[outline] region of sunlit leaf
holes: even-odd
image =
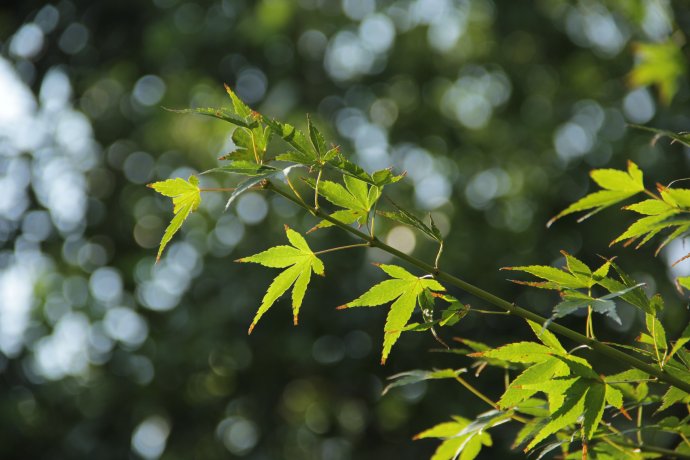
[[[247,161],[240,160],[236,161],[233,161],[229,163],[203,172],[202,174],[205,174],[215,172],[219,172],[249,176],[261,176],[277,170],[277,169],[271,166],[254,163],[253,161]]]
[[[393,301],[389,311],[384,329],[384,340],[381,363],[385,363],[392,347],[400,336],[418,303],[418,295],[425,289],[438,292],[446,290],[436,280],[416,277],[399,266],[382,264],[378,266],[393,278],[382,282],[374,286],[358,298],[337,308],[342,309],[363,306],[376,306]]]
[[[482,352],[470,354],[473,357],[482,357],[499,359],[511,362],[524,363],[537,363],[547,360],[554,353],[552,349],[546,346],[533,342],[515,342],[498,348]]]
[[[427,380],[446,379],[453,379],[463,373],[468,371],[464,369],[445,369],[429,371],[423,370],[415,370],[403,372],[389,377],[388,378],[391,382],[384,389],[382,393],[384,395],[393,388],[412,384]]]
[[[611,242],[612,245],[616,243],[650,233],[654,236],[660,231],[670,226],[666,222],[667,219],[680,212],[680,210],[672,209],[661,214],[647,216],[639,219],[632,224],[619,236]]]
[[[536,388],[525,389],[524,386],[540,383],[547,381],[555,376],[561,376],[568,375],[569,371],[568,366],[563,362],[555,358],[547,358],[546,360],[537,363],[527,368],[513,380],[498,402],[499,407],[505,409],[513,407],[525,400],[529,398],[540,390]]]
[[[557,353],[561,353],[566,354],[566,351],[563,347],[560,342],[554,334],[540,324],[527,320],[528,324],[533,331],[537,337],[542,343],[550,348]]]
[[[662,351],[667,349],[667,345],[666,336],[665,330],[663,326],[656,315],[652,314],[646,314],[645,319],[647,329],[652,340],[652,344],[654,348]]]
[[[454,421],[441,423],[416,435],[413,439],[437,438],[443,440],[434,453],[430,460],[473,460],[480,452],[482,446],[492,446],[492,439],[486,431],[493,426],[503,423],[509,415],[495,411],[480,415],[474,422],[458,416],[453,416]]]
[[[381,187],[388,184],[394,183],[402,179],[405,175],[395,175],[388,169],[377,171],[371,175],[358,165],[342,157],[342,155],[338,155],[326,163],[329,167],[338,171],[343,174],[360,180],[372,185]]]
[[[504,267],[500,270],[523,271],[548,281],[545,283],[537,283],[533,285],[536,287],[551,289],[561,289],[565,288],[572,289],[585,288],[589,287],[589,283],[563,270],[548,266],[536,265],[528,266]]]
[[[166,108],[168,111],[181,114],[198,114],[208,116],[222,120],[232,124],[236,126],[249,128],[254,126],[258,123],[252,120],[248,121],[225,108],[201,108],[179,109],[174,109]]]
[[[575,379],[567,388],[563,393],[564,397],[563,403],[550,417],[548,422],[539,431],[527,446],[527,449],[532,449],[541,441],[565,427],[572,424],[576,423],[577,419],[583,414],[585,407],[585,398],[588,388],[587,384],[580,379]]]
[[[187,181],[180,178],[170,179],[149,184],[148,187],[152,188],[163,195],[172,198],[174,207],[173,210],[174,216],[165,231],[159,247],[156,260],[159,260],[165,247],[175,234],[180,228],[191,212],[195,211],[201,202],[200,190],[198,186],[198,178],[191,175]]]
[[[343,176],[344,186],[335,182],[323,180],[318,183],[318,193],[328,201],[333,204],[346,209],[337,211],[331,214],[331,217],[345,224],[357,223],[360,225],[366,224],[370,211],[380,196],[380,188],[375,186],[369,186],[364,182],[350,176]],[[334,225],[333,223],[327,220],[323,220],[311,230],[327,227]],[[317,185],[315,180],[309,178],[305,180],[310,186],[316,190]]]
[[[588,439],[592,438],[601,420],[605,405],[607,388],[605,384],[593,383],[589,388],[586,395],[584,405],[585,409],[584,414],[584,418],[582,423],[585,437]]]
[[[321,134],[313,124],[310,117],[308,115],[307,119],[308,125],[308,130],[310,139],[317,158],[321,161],[322,157],[325,155],[328,150],[325,140]]]
[[[443,240],[440,232],[433,222],[433,219],[430,218],[430,225],[428,225],[408,211],[399,206],[391,200],[387,200],[397,209],[394,211],[380,211],[377,213],[389,219],[390,219],[412,227],[420,231],[432,239],[440,242]]]
[[[654,199],[649,199],[624,207],[624,209],[636,212],[643,215],[648,215],[650,216],[662,214],[672,210],[672,206],[662,200]]]
[[[627,288],[620,291],[614,292],[598,298],[594,298],[586,294],[575,291],[568,291],[563,297],[563,301],[553,308],[554,317],[560,318],[573,313],[578,310],[584,308],[591,307],[592,311],[606,315],[619,324],[622,324],[616,310],[616,304],[611,299],[622,296],[644,284],[640,283],[639,285]]]
[[[682,332],[680,337],[675,341],[671,350],[668,355],[668,360],[672,357],[687,344],[690,340],[690,322]]]
[[[606,386],[605,399],[607,403],[616,408],[620,409],[623,405],[623,395],[621,391],[616,388],[612,386],[607,384]]]
[[[590,210],[592,211],[577,220],[579,222],[606,208],[644,191],[643,176],[641,171],[634,162],[629,161],[628,164],[627,172],[611,169],[601,169],[592,171],[591,176],[604,190],[591,193],[574,203],[554,217],[547,223],[547,227],[560,218],[576,212]]]
[[[608,277],[601,279],[596,283],[606,289],[611,293],[626,292],[619,297],[630,304],[639,308],[646,313],[651,313],[658,307],[649,300],[642,287],[643,284],[635,281],[616,264],[612,261],[609,262],[619,276],[621,281]]]
[[[290,161],[294,161],[306,165],[313,165],[317,164],[317,158],[312,145],[304,133],[293,126],[289,124],[266,118],[263,118],[265,122],[275,133],[296,150],[299,154],[294,156]],[[285,157],[277,159],[287,160]]]
[[[251,262],[274,268],[287,268],[276,277],[269,287],[255,316],[249,329],[250,334],[260,319],[285,292],[292,287],[292,304],[294,324],[298,324],[298,316],[308,284],[311,278],[311,272],[324,276],[324,266],[320,259],[312,252],[307,243],[300,234],[285,226],[286,235],[292,246],[283,245],[274,247],[257,254],[237,260],[237,262]]]
[[[658,408],[656,412],[660,412],[668,408],[672,405],[682,401],[686,402],[690,402],[690,394],[687,393],[675,387],[670,386],[662,398],[662,405]]]
[[[671,38],[663,42],[653,43],[635,43],[634,50],[636,58],[636,63],[629,76],[630,84],[634,87],[650,85],[654,85],[658,88],[661,101],[666,105],[670,104],[678,89],[679,82],[685,74],[686,60],[680,46]]]

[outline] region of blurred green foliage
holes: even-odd
[[[396,172],[407,171],[407,179],[391,190],[394,201],[431,214],[446,239],[443,268],[540,313],[550,312],[557,297],[506,283],[498,267],[553,263],[562,249],[595,266],[598,254],[617,257],[620,265],[666,297],[666,329],[675,336],[687,322],[686,301],[673,290],[671,275],[687,274],[687,267],[668,268],[682,247],[672,245],[659,257],[633,258],[632,249],[607,247],[614,229],[624,230],[634,217],[602,212],[577,227],[565,218],[546,230],[547,220],[593,189],[586,172],[604,164],[621,169],[629,158],[640,166],[650,180],[666,183],[685,175],[688,165],[687,149],[626,128],[626,123],[649,124],[679,132],[689,126],[686,33],[690,26],[690,11],[682,1],[590,1],[386,0],[63,1],[50,3],[26,0],[0,5],[0,79],[3,89],[0,128],[0,458],[82,458],[415,459],[430,455],[435,444],[410,441],[414,434],[455,414],[470,419],[486,408],[453,382],[421,383],[380,396],[388,375],[415,368],[466,366],[461,357],[429,351],[439,345],[425,333],[402,337],[385,368],[377,360],[384,313],[353,311],[345,316],[334,309],[384,278],[369,262],[387,262],[382,254],[361,252],[328,261],[328,280],[315,279],[298,328],[289,328],[290,300],[282,298],[250,338],[245,333],[271,273],[230,261],[255,253],[282,238],[283,222],[303,232],[318,223],[280,199],[248,192],[226,213],[224,196],[205,199],[155,266],[156,249],[172,209],[143,184],[206,170],[233,147],[226,124],[208,118],[178,115],[160,108],[212,107],[224,102],[223,81],[257,110],[301,126],[308,112],[316,125],[370,170],[393,166]],[[503,317],[468,315],[453,330],[455,335],[496,345],[530,336],[529,329]],[[597,317],[597,335],[633,338],[643,319],[631,311],[620,311],[622,326]],[[387,241],[421,256],[435,253],[435,243],[389,226]],[[522,457],[509,449],[515,432],[492,430],[493,447],[483,450],[484,458]],[[350,242],[337,231],[315,231],[310,243],[316,250]],[[487,393],[497,397],[503,389],[503,374],[489,369],[480,376]],[[204,187],[227,186],[216,176],[203,176]],[[458,298],[481,308],[472,298]]]

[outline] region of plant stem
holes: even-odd
[[[661,200],[661,198],[656,195],[652,192],[646,189],[643,192],[652,198],[656,200]]]
[[[295,197],[290,196],[285,193],[283,196],[298,204],[308,210],[313,214],[316,215],[316,210],[311,210],[314,208],[309,207],[298,192],[291,182],[288,174],[284,174],[286,179],[286,181],[289,187],[295,195]],[[265,186],[268,188],[268,185]]]
[[[639,444],[643,444],[642,434],[642,430],[640,429],[642,425],[643,407],[639,405],[637,415],[636,425],[638,429],[636,434],[637,436],[637,440]]]
[[[236,190],[237,189],[233,187],[231,188],[199,188],[200,192],[231,192]]]
[[[348,245],[345,246],[341,246],[314,252],[314,255],[319,255],[331,252],[353,248],[362,247],[370,247],[370,243],[360,243],[356,244]]]
[[[318,195],[319,189],[319,185],[323,170],[322,166],[321,168],[319,168],[318,174],[315,182],[314,193],[314,207],[315,209],[319,209],[318,199],[319,193]]]
[[[464,379],[456,375],[455,379],[468,390],[484,402],[491,406],[494,410],[501,410],[497,404],[485,395]],[[511,418],[521,423],[525,424],[530,421],[518,415],[512,413]]]
[[[440,240],[439,244],[439,248],[435,258],[434,265],[434,269],[438,271],[439,267],[440,258],[442,254],[444,247],[444,242]]]
[[[657,453],[664,454],[664,458],[668,458],[670,459],[674,458],[681,459],[690,459],[690,454],[687,454],[659,447],[646,445],[638,445],[632,442],[626,441],[617,443],[623,446],[634,448],[644,451]]]
[[[341,222],[322,211],[315,209],[269,182],[265,188],[273,191],[292,201],[312,214],[330,222],[342,229],[367,242],[372,246],[380,249],[403,260],[432,275],[438,280],[450,284],[495,306],[524,319],[544,325],[548,319],[508,301],[450,274],[436,269],[431,265],[421,260],[406,254],[352,227]],[[684,391],[690,393],[690,382],[680,379],[641,360],[609,346],[597,340],[589,338],[573,330],[551,321],[548,325],[548,329],[569,339],[586,346],[616,362],[622,362],[653,376],[666,383]]]

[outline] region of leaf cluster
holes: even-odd
[[[580,442],[583,457],[589,452],[599,458],[609,458],[619,451],[640,458],[627,436],[613,427],[613,417],[631,418],[628,411],[659,402],[658,413],[680,403],[690,403],[690,396],[682,384],[666,385],[661,392],[650,390],[650,384],[672,377],[678,382],[690,382],[690,325],[675,341],[669,340],[660,318],[664,301],[657,295],[649,297],[638,283],[609,258],[594,269],[564,250],[565,267],[530,265],[503,268],[533,275],[537,280],[513,282],[559,293],[551,318],[527,322],[539,342],[516,342],[494,348],[475,340],[454,338],[466,348],[450,348],[439,336],[435,328],[453,326],[473,310],[448,293],[439,280],[452,283],[510,312],[525,311],[440,271],[438,265],[445,241],[430,214],[427,222],[390,200],[390,209],[379,209],[384,187],[403,179],[388,168],[369,173],[345,157],[337,145],[329,145],[308,116],[305,131],[252,111],[226,86],[232,104],[230,108],[181,110],[213,117],[235,125],[231,135],[234,148],[219,159],[227,163],[205,172],[229,174],[242,178],[231,191],[227,206],[248,189],[273,189],[321,219],[312,230],[338,226],[361,238],[365,243],[313,251],[301,234],[285,225],[288,242],[236,261],[282,269],[268,287],[249,329],[250,334],[266,312],[290,289],[293,320],[295,326],[313,273],[324,277],[325,269],[321,254],[364,246],[378,246],[425,270],[428,274],[420,277],[395,264],[377,264],[388,277],[338,309],[389,305],[383,332],[381,363],[385,364],[402,333],[430,331],[447,352],[472,358],[477,377],[488,366],[516,373],[496,403],[462,377],[467,368],[410,371],[394,375],[383,393],[403,385],[437,379],[454,379],[493,408],[473,419],[455,416],[418,434],[415,439],[434,438],[440,440],[432,460],[472,459],[493,442],[487,430],[512,420],[523,424],[513,444],[542,456],[560,448],[564,458],[574,458],[569,447]],[[547,224],[577,212],[586,212],[580,221],[642,193],[646,197],[623,208],[638,215],[637,220],[611,242],[643,245],[663,231],[669,231],[659,249],[690,231],[690,189],[658,185],[653,191],[645,188],[643,174],[636,164],[628,161],[627,170],[596,169],[590,175],[600,189],[570,205]],[[626,360],[633,367],[609,376],[594,370],[587,358],[574,354],[583,347],[568,351],[549,329],[553,321],[582,310],[587,310],[586,336],[578,340],[585,346],[607,347],[595,338],[591,313],[601,314],[620,324],[620,300],[640,310],[645,318],[645,330],[640,332],[635,345],[615,344],[645,361]],[[375,218],[379,216],[409,226],[438,243],[434,267],[382,244],[375,234]],[[158,257],[185,220],[201,203],[199,180],[194,175],[187,180],[171,179],[149,185],[174,201],[173,218],[161,241]],[[687,419],[669,417],[659,422],[659,429],[687,437]],[[303,179],[314,199],[311,207],[290,178],[292,170],[304,171]],[[688,145],[686,135],[654,131]],[[268,152],[274,138],[280,139],[280,150],[274,155]],[[277,181],[285,181],[291,192],[278,191]],[[690,276],[676,281],[690,290]],[[637,78],[654,72],[640,67]],[[667,93],[673,92],[666,78],[662,83]],[[519,313],[525,318],[535,318],[533,314]],[[318,199],[330,209],[323,211]],[[683,442],[677,448],[690,450]]]

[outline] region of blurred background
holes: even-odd
[[[325,134],[368,169],[392,166],[408,178],[388,190],[396,201],[422,214],[430,211],[447,238],[442,268],[540,313],[548,313],[556,300],[552,294],[510,284],[501,266],[559,263],[561,248],[594,265],[599,255],[613,256],[640,281],[666,296],[665,324],[673,338],[687,322],[687,302],[673,289],[672,276],[689,270],[681,265],[672,274],[667,263],[688,251],[680,242],[654,259],[653,246],[637,251],[607,244],[632,221],[621,212],[608,210],[579,225],[568,217],[546,230],[547,219],[592,189],[588,171],[600,166],[623,167],[629,158],[643,167],[648,185],[687,176],[690,152],[663,140],[652,146],[648,133],[629,130],[629,122],[683,131],[689,127],[686,34],[690,27],[690,4],[679,0],[562,0],[529,2],[477,0],[68,0],[54,1],[3,1],[0,15],[0,459],[420,459],[434,452],[434,441],[410,441],[416,433],[455,414],[471,418],[488,408],[456,383],[443,381],[414,385],[380,396],[388,376],[405,370],[468,366],[468,358],[429,351],[439,347],[429,334],[403,334],[385,367],[378,365],[386,308],[339,312],[333,308],[357,296],[382,276],[369,262],[386,260],[382,253],[358,251],[324,256],[328,278],[315,280],[305,299],[299,327],[292,327],[290,306],[282,299],[248,337],[246,330],[275,271],[232,261],[284,241],[283,222],[306,232],[316,221],[277,197],[248,192],[226,213],[223,194],[208,194],[155,266],[156,247],[171,216],[171,205],[144,184],[209,169],[230,146],[230,125],[209,118],[178,115],[161,109],[229,105],[221,84],[226,81],[255,110],[303,126],[307,112]],[[442,337],[464,337],[497,345],[531,335],[515,317],[469,315]],[[434,244],[401,226],[381,227],[383,239],[409,253],[430,259]],[[596,317],[598,337],[630,341],[638,334],[641,320],[631,307],[621,307],[622,326]],[[492,430],[495,445],[480,458],[523,458],[522,452],[509,449],[518,426],[508,424]],[[338,230],[323,229],[308,238],[313,249],[323,249],[353,241]],[[495,399],[500,395],[504,374],[489,369],[473,381]],[[203,186],[227,185],[227,177],[203,176]],[[487,306],[458,292],[451,292],[478,308]],[[564,321],[583,331],[581,318]]]

